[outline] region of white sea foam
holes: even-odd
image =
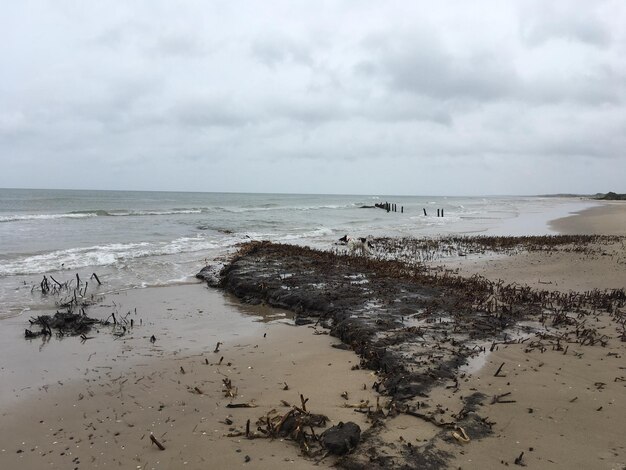
[[[95,212],[86,212],[84,213],[78,213],[56,214],[25,214],[21,215],[17,214],[4,216],[0,216],[0,222],[28,221],[29,220],[48,220],[68,218],[73,219],[80,219],[85,218],[96,217],[99,215]]]
[[[319,227],[313,230],[295,234],[290,234],[281,236],[276,239],[280,241],[296,240],[306,238],[312,238],[328,236],[333,234],[333,230],[329,228],[325,227]]]
[[[236,213],[259,212],[263,212],[276,211],[280,212],[291,211],[314,211],[328,209],[343,209],[356,207],[356,203],[351,203],[347,204],[328,204],[322,205],[300,206],[277,206],[265,207],[261,206],[253,207],[217,207],[216,209],[226,212]]]
[[[182,237],[168,242],[118,243],[54,251],[36,255],[23,257],[3,263],[0,267],[0,275],[38,274],[61,270],[75,269],[90,266],[108,266],[134,259],[155,256],[170,255],[215,249],[222,246],[215,241],[206,239],[202,237]]]
[[[104,210],[80,211],[58,214],[13,214],[0,216],[0,223],[5,222],[13,222],[35,220],[74,219],[83,219],[87,218],[108,216],[119,217],[146,216],[162,216],[182,214],[199,214],[210,211],[210,208],[193,208],[189,209],[155,210]]]
[[[144,210],[122,211],[112,211],[107,214],[113,216],[162,216],[166,215],[187,214],[200,214],[210,210],[208,209],[192,208],[194,209],[185,209],[163,210]]]
[[[305,231],[298,233],[281,234],[264,232],[247,232],[246,236],[253,240],[269,240],[282,242],[287,241],[292,241],[309,238],[317,238],[329,236],[334,233],[332,229],[325,227],[318,227],[313,230]]]
[[[170,194],[143,192],[85,192],[0,190],[0,298],[5,311],[21,311],[22,306],[32,306],[41,301],[23,282],[31,283],[40,275],[66,269],[71,276],[75,271],[87,276],[86,267],[94,267],[108,289],[167,284],[194,274],[206,261],[212,263],[238,243],[249,240],[268,240],[327,248],[332,247],[337,237],[347,233],[353,236],[435,236],[439,234],[481,232],[502,225],[504,230],[529,232],[531,227],[544,227],[546,223],[536,213],[550,213],[546,220],[558,217],[550,208],[560,206],[564,212],[582,209],[580,202],[565,211],[564,201],[535,198],[484,198],[389,197],[389,201],[404,207],[403,214],[389,214],[377,209],[357,209],[387,196],[337,196],[214,194]],[[436,218],[436,208],[445,208],[445,217]],[[428,217],[423,217],[423,207],[428,211]],[[532,213],[529,220],[524,213]]]

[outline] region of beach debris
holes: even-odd
[[[250,402],[246,403],[230,403],[225,406],[228,408],[255,408],[259,405],[257,405],[253,402]]]
[[[149,340],[150,342],[154,344],[156,342],[156,338],[155,335],[152,335]]]
[[[221,342],[217,342],[216,346],[213,352],[216,353],[220,352],[219,351],[220,345],[222,345],[222,343]]]
[[[517,457],[515,458],[514,463],[516,465],[522,466],[526,466],[527,465],[523,462],[524,452],[520,452],[522,453]]]
[[[452,432],[452,436],[459,442],[463,444],[469,443],[470,439],[463,427],[458,426],[456,430]]]
[[[200,279],[206,282],[209,287],[217,287],[219,282],[219,276],[218,274],[221,266],[215,266],[206,265],[200,272],[196,274],[196,278]]]
[[[290,309],[297,314],[298,323],[324,327],[348,349],[352,349],[360,358],[359,368],[375,370],[374,390],[389,397],[388,405],[375,407],[366,401],[344,404],[374,420],[405,413],[437,426],[450,439],[463,443],[471,436],[474,441],[490,433],[493,422],[479,416],[476,407],[466,406],[450,420],[442,409],[420,410],[420,402],[435,388],[445,387],[453,393],[462,390],[460,369],[472,358],[519,343],[527,354],[555,351],[581,358],[586,347],[605,347],[612,341],[626,338],[626,321],[623,310],[626,305],[626,291],[622,289],[591,290],[582,292],[547,290],[478,276],[463,277],[449,269],[429,267],[424,263],[449,257],[490,252],[509,254],[533,251],[549,253],[571,252],[586,256],[597,256],[602,248],[626,238],[591,236],[542,236],[537,237],[445,237],[437,239],[383,238],[374,240],[372,251],[368,257],[352,256],[333,248],[323,251],[300,246],[258,242],[245,243],[220,273],[220,286],[246,302]],[[415,467],[420,462],[415,449],[401,457],[392,467]],[[617,335],[604,330],[592,319],[608,314],[616,324]],[[301,405],[280,416],[289,424],[298,413],[307,413],[306,404],[300,396]],[[491,397],[492,404],[516,403],[507,392]],[[304,455],[313,456],[315,438],[300,444]],[[262,435],[272,437],[272,419],[260,426]],[[499,363],[493,377],[507,377],[506,363]],[[354,464],[360,456],[352,454],[346,458]],[[373,427],[368,434],[376,435],[378,431]],[[442,463],[450,457],[440,456]]]
[[[345,423],[341,422],[337,425],[333,426],[322,433],[320,437],[320,442],[324,449],[335,455],[344,455],[356,448],[359,443],[361,436],[361,429],[355,422],[349,422]]]
[[[223,390],[224,396],[229,398],[233,398],[237,396],[237,388],[232,386],[232,383],[230,379],[226,377],[222,379],[223,385]]]
[[[267,412],[256,420],[256,430],[254,430],[250,419],[246,420],[245,429],[230,429],[226,437],[239,437],[244,436],[248,439],[269,438],[285,438],[298,444],[304,456],[311,457],[319,456],[322,449],[319,435],[315,432],[314,427],[325,427],[328,420],[327,416],[306,411],[301,407],[293,406],[285,413],[281,413],[274,409]],[[256,406],[253,402],[247,403],[227,404],[228,408],[251,408]],[[232,420],[227,420],[224,424],[232,424]],[[307,398],[300,401],[307,403]],[[284,400],[283,404],[289,405]]]
[[[360,402],[356,403],[346,403],[342,406],[346,408],[363,409],[367,409],[371,407],[369,403],[369,400],[361,400]]]
[[[516,400],[504,400],[502,399],[511,395],[511,392],[504,392],[506,393],[495,395],[492,399],[491,404],[503,403],[516,403]]]
[[[94,277],[97,282],[99,286],[100,285],[102,284],[100,280],[99,279],[99,278],[95,272],[94,272],[90,278],[90,279],[94,279]]]
[[[69,311],[63,312],[57,311],[53,316],[47,315],[41,315],[30,319],[29,321],[32,326],[41,326],[41,331],[35,332],[28,329],[25,330],[25,338],[29,339],[41,336],[52,336],[54,328],[59,336],[80,336],[85,341],[90,338],[85,335],[91,330],[94,325],[107,325],[108,323],[92,318],[88,317],[82,313],[73,313]]]
[[[155,436],[154,436],[151,432],[150,437],[151,442],[155,444],[159,449],[159,450],[164,451],[165,449],[164,445],[160,442],[159,442]]]
[[[306,404],[309,400],[309,398],[304,398],[303,394],[300,394],[301,404],[302,409],[305,413],[307,411],[306,408]]]

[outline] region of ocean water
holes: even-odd
[[[159,192],[0,189],[0,319],[52,307],[49,299],[31,292],[31,287],[40,282],[45,273],[62,282],[78,274],[86,280],[94,271],[103,283],[98,292],[189,282],[203,265],[216,262],[247,240],[267,240],[308,245],[321,248],[331,247],[336,240],[347,233],[356,236],[434,236],[453,233],[513,234],[517,235],[550,233],[547,221],[587,207],[594,203],[569,199],[532,197],[420,197],[369,195],[302,195]],[[396,203],[399,211],[390,213],[376,208],[363,208],[386,201]],[[437,209],[443,209],[445,217],[437,217]]]

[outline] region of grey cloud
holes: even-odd
[[[373,57],[357,64],[354,70],[367,76],[379,76],[385,81],[389,89],[400,90],[444,100],[492,100],[509,94],[517,85],[517,77],[512,67],[500,58],[489,52],[476,51],[464,57],[445,50],[438,38],[406,35],[401,37],[393,44],[383,44],[375,49]]]
[[[148,175],[166,175],[169,188],[239,190],[254,189],[326,191],[427,192],[506,192],[551,191],[555,173],[568,172],[573,187],[619,180],[615,170],[626,167],[626,87],[620,2],[560,2],[548,12],[542,3],[481,0],[477,3],[371,2],[358,10],[337,2],[301,11],[290,2],[272,2],[263,16],[235,1],[218,3],[190,2],[172,8],[167,2],[134,2],[119,10],[82,3],[78,15],[72,5],[62,23],[46,8],[10,2],[10,10],[21,10],[17,17],[0,5],[0,35],[14,46],[0,53],[0,117],[0,157],[12,167],[0,175],[0,186],[46,184],[54,173],[58,185],[72,185],[77,177],[91,178],[100,187],[151,187]],[[520,181],[519,170],[535,178]],[[194,188],[187,183],[195,178],[204,181]],[[198,174],[210,175],[210,186]],[[87,160],[90,170],[78,171]],[[305,172],[306,188],[298,183]],[[489,11],[488,19],[477,11]],[[279,26],[273,19],[285,17]]]
[[[252,41],[251,50],[252,55],[259,61],[268,67],[273,68],[286,62],[289,62],[302,65],[312,65],[311,49],[303,43],[294,40],[285,36],[272,34],[256,38]]]
[[[598,63],[588,64],[586,68],[574,68],[570,71],[556,70],[553,74],[549,69],[530,76],[524,76],[524,70],[519,70],[496,49],[489,51],[474,51],[461,58],[446,51],[434,37],[430,42],[422,38],[416,41],[410,36],[401,36],[397,44],[378,46],[368,58],[356,63],[353,69],[357,76],[380,81],[390,94],[401,91],[436,100],[454,103],[447,108],[451,112],[472,103],[483,105],[495,101],[528,101],[540,104],[566,102],[574,102],[595,105],[623,103],[626,96],[626,73],[617,69],[604,58],[597,58]]]
[[[174,57],[201,57],[210,51],[196,36],[178,33],[176,34],[169,34],[159,37],[152,48],[153,52],[160,55]]]
[[[570,41],[576,41],[590,45],[603,48],[609,45],[612,39],[609,31],[606,26],[597,16],[594,10],[603,3],[594,1],[570,2],[562,1],[531,3],[527,6],[520,26],[522,37],[527,44],[533,46],[540,46],[553,39],[560,39]]]
[[[247,109],[239,103],[232,99],[216,97],[214,98],[202,98],[188,99],[183,102],[177,103],[163,115],[165,120],[169,120],[170,115],[176,122],[184,126],[195,127],[236,127],[248,125],[258,120],[260,116],[255,112]]]
[[[626,75],[607,65],[602,65],[595,67],[591,66],[586,70],[577,73],[573,73],[566,77],[557,77],[546,75],[524,83],[524,88],[520,90],[521,98],[543,104],[565,102],[575,102],[592,106],[611,105],[619,105],[624,103],[626,98]]]

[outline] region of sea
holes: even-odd
[[[21,189],[0,189],[0,320],[55,307],[46,296],[38,295],[37,288],[44,275],[51,276],[62,283],[78,275],[85,281],[95,272],[103,285],[97,287],[98,293],[193,282],[195,274],[204,266],[222,262],[242,243],[252,240],[264,240],[305,245],[323,249],[332,248],[339,238],[347,234],[355,237],[378,236],[432,237],[451,234],[520,235],[550,234],[549,221],[594,205],[593,201],[555,197],[462,197],[416,196],[268,194]],[[374,206],[387,202],[396,205],[397,211],[387,211]],[[90,279],[91,288],[96,289],[96,279]]]

